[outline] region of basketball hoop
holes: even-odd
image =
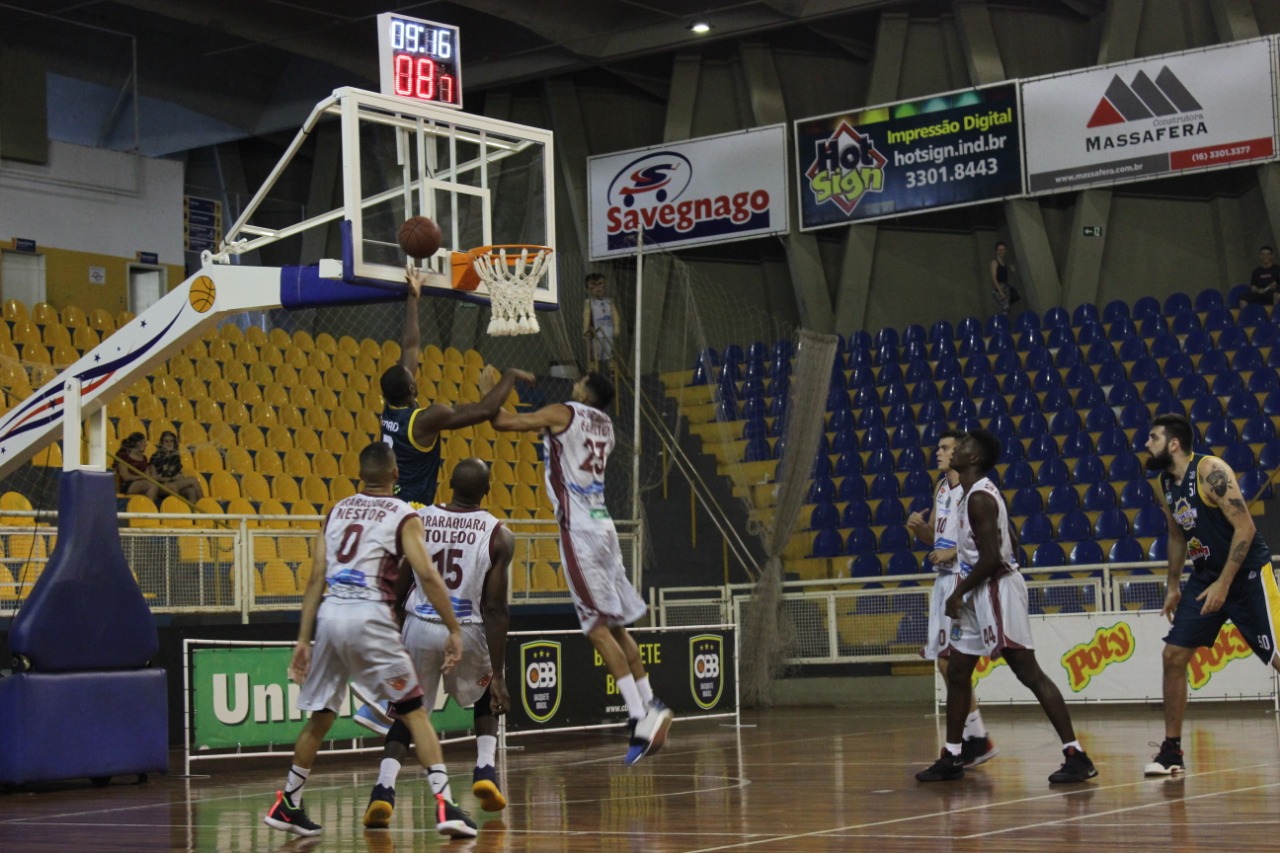
[[[496,336],[508,336],[537,333],[539,329],[534,310],[534,298],[538,283],[544,274],[553,249],[545,246],[525,245],[501,245],[474,248],[463,256],[469,263],[454,266],[454,288],[464,290],[474,290],[482,280],[488,289],[491,305],[491,318],[487,333]],[[464,266],[459,274],[458,266]]]

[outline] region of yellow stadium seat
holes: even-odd
[[[223,418],[225,422],[233,426],[244,426],[253,422],[247,407],[243,403],[238,400],[232,400],[223,404]]]
[[[463,352],[463,364],[468,367],[474,367],[481,370],[485,364],[484,357],[476,350],[470,348]]]
[[[10,559],[28,561],[47,559],[48,554],[46,537],[42,534],[20,533],[22,534],[10,534],[4,550]]]
[[[291,430],[283,425],[278,424],[266,429],[266,441],[269,446],[278,451],[285,451],[294,447],[293,434]]]
[[[316,351],[330,355],[338,351],[338,346],[337,342],[332,335],[326,332],[323,332],[316,335],[314,341],[314,347]]]
[[[299,376],[299,384],[292,387],[289,392],[289,402],[301,409],[305,409],[315,405],[315,400],[312,391],[304,384],[300,384],[306,382],[305,378]]]
[[[207,429],[209,441],[219,448],[224,448],[232,446],[238,443],[244,446],[243,442],[238,442],[236,432],[228,425],[224,423],[219,420],[210,424]],[[197,413],[199,413],[198,406]]]
[[[18,347],[20,359],[30,366],[52,366],[52,358],[47,348],[41,343],[29,343]],[[35,371],[31,371],[31,382],[33,388],[40,387],[41,383]]]
[[[30,319],[23,319],[14,322],[11,332],[11,340],[16,344],[21,344],[42,343],[40,329]]]
[[[159,510],[151,500],[144,495],[133,495],[128,499],[125,512],[130,513],[139,513],[158,514]],[[157,527],[161,524],[158,519],[150,518],[131,518],[128,527]]]
[[[279,500],[270,498],[261,502],[259,506],[259,515],[264,516],[286,516],[290,514]],[[268,528],[286,528],[290,526],[289,520],[279,518],[267,518],[262,521],[262,526]]]
[[[294,528],[300,528],[314,531],[318,527],[318,522],[309,519],[318,514],[317,508],[308,502],[299,499],[290,506],[289,512],[294,519],[291,523]]]
[[[226,449],[225,460],[226,470],[238,475],[243,475],[257,470],[254,460],[248,451],[242,447],[234,446]]]
[[[357,364],[357,371],[347,376],[347,382],[349,387],[367,397],[372,387],[376,387],[380,374],[376,374],[371,385],[370,372],[362,372]]]
[[[255,528],[261,525],[257,517],[258,513],[250,499],[247,497],[237,497],[228,500],[226,514],[230,516],[247,516],[245,523],[247,527]]]
[[[233,350],[231,344],[221,337],[216,337],[206,341],[206,345],[208,356],[217,361],[225,363],[232,360],[234,356]]]
[[[311,538],[307,536],[280,536],[277,541],[277,545],[281,560],[294,563],[310,562],[312,558],[311,549]]]
[[[260,352],[258,346],[247,341],[244,341],[233,344],[234,360],[242,365],[251,366],[260,360]],[[226,371],[224,367],[224,375],[226,375]]]
[[[301,409],[290,403],[288,403],[278,409],[278,419],[280,424],[292,430],[297,430],[303,427],[305,423],[305,419]]]
[[[304,419],[304,425],[312,429],[322,432],[330,427],[330,419],[326,409],[318,404],[310,407],[305,410]]]
[[[68,367],[80,359],[80,353],[72,346],[63,344],[55,346],[52,356],[53,364],[60,369]]]
[[[277,407],[286,406],[289,402],[289,393],[286,388],[273,380],[270,383],[263,386],[263,398],[265,402]]]
[[[351,496],[357,493],[358,487],[355,480],[346,476],[339,476],[332,479],[330,483],[330,492],[331,500],[335,502]]]
[[[171,431],[176,435],[177,431],[171,422],[163,418],[163,412],[161,411],[160,415],[149,421],[146,432],[150,444],[155,445],[159,443],[162,434],[167,431]]]
[[[31,512],[33,509],[32,505],[25,495],[15,491],[9,491],[0,496],[0,524],[16,526],[30,526],[34,520],[29,516],[18,516],[10,514],[17,512]]]
[[[160,513],[168,515],[175,515],[188,514],[193,510],[182,498],[171,495],[166,495],[161,502]],[[167,518],[162,521],[164,527],[190,528],[194,526],[193,520],[184,518]]]
[[[181,352],[183,356],[190,359],[194,362],[207,357],[207,347],[203,340],[191,340]]]
[[[195,380],[195,375],[194,364],[191,359],[180,355],[169,359],[166,365],[168,375],[179,380]],[[204,384],[201,382],[199,386],[201,390],[201,397],[204,393]],[[184,394],[188,391],[184,383]]]
[[[42,325],[58,321],[57,311],[53,306],[46,302],[37,302],[31,307],[30,318],[32,322]]]
[[[58,322],[56,320],[44,326],[42,336],[42,342],[49,347],[65,346],[72,347],[72,338],[70,332]]]
[[[179,430],[179,438],[180,444],[187,446],[197,447],[209,441],[207,432],[202,424],[195,420],[186,420],[181,422]]]
[[[267,447],[264,436],[264,431],[258,427],[253,425],[241,426],[239,434],[239,443],[246,449],[255,452]]]
[[[359,478],[359,453],[369,442],[368,437],[353,434],[350,438],[360,445],[359,447],[351,448],[339,457],[341,471],[344,476],[355,479]]]
[[[274,407],[264,402],[249,408],[249,422],[260,428],[269,428],[279,425],[279,420],[278,413]]]
[[[306,352],[295,347],[286,350],[283,354],[283,363],[282,367],[286,367],[295,372],[309,366],[308,357]]]
[[[252,412],[252,407],[263,403],[263,399],[261,389],[256,383],[246,380],[241,382],[237,387],[237,396],[238,400],[248,406]]]
[[[266,595],[277,595],[292,596],[297,595],[298,591],[294,574],[287,564],[277,559],[266,563],[262,571],[263,581],[263,590]]]
[[[251,364],[249,371],[249,376],[252,381],[264,387],[264,397],[266,387],[274,383],[274,373],[270,365],[262,361]]]
[[[339,402],[337,394],[331,389],[321,387],[314,390],[313,394],[315,406],[330,412],[339,407]]]
[[[164,409],[164,415],[168,420],[183,422],[192,421],[196,420],[195,410],[190,401],[184,398],[173,398],[166,401]]]
[[[294,445],[300,449],[310,452],[314,452],[319,450],[321,446],[318,432],[308,427],[304,426],[295,431],[294,436]]]
[[[226,471],[215,471],[210,476],[209,481],[210,495],[220,500],[230,500],[241,496],[240,486],[235,477]]]
[[[100,333],[105,337],[115,331],[117,327],[115,320],[111,313],[105,309],[101,308],[97,308],[89,312],[89,326]]]
[[[533,592],[554,592],[562,588],[556,571],[549,564],[539,562],[533,565],[531,587]]]
[[[210,398],[206,397],[195,401],[195,410],[196,418],[206,424],[212,424],[221,423],[223,420],[222,410],[218,403]]]
[[[340,475],[339,467],[335,455],[327,450],[321,450],[316,453],[312,461],[315,475],[325,478],[334,478]]]
[[[255,535],[250,538],[254,564],[262,564],[268,561],[279,559],[276,537],[272,535]]]
[[[5,602],[13,602],[18,600],[19,596],[17,583],[8,566],[0,565],[0,601]]]
[[[299,369],[299,378],[302,383],[309,388],[318,388],[323,386],[324,374],[329,367],[327,357],[322,354],[312,353],[306,366]],[[317,363],[318,359],[324,362],[323,366]]]
[[[28,319],[28,314],[26,304],[20,301],[12,298],[5,301],[3,307],[3,319],[12,323]]]
[[[356,412],[356,427],[359,432],[374,439],[381,435],[381,422],[378,414],[368,409],[364,409]]]
[[[276,369],[284,364],[284,359],[282,351],[270,344],[260,350],[261,362],[270,367],[273,377]]]
[[[221,366],[219,362],[206,356],[195,359],[195,369],[197,377],[209,381],[222,378]]]
[[[227,322],[220,326],[217,331],[218,336],[222,339],[230,343],[236,343],[244,340],[244,333],[235,322]]]
[[[337,342],[337,351],[348,356],[354,357],[360,353],[360,346],[359,342],[349,335],[342,335]]]
[[[502,434],[495,439],[493,451],[495,461],[504,462],[510,464],[514,463],[519,460],[519,455],[516,445],[516,439],[512,438],[507,434]]]
[[[312,472],[312,464],[306,452],[296,448],[290,448],[284,453],[283,462],[284,470],[293,477],[303,477]]]
[[[336,392],[341,392],[347,388],[346,374],[353,368],[347,368],[335,366],[325,374],[324,387]]]
[[[282,474],[271,478],[271,497],[283,503],[291,503],[301,499],[298,484],[292,475]]]
[[[267,332],[259,326],[250,326],[245,332],[245,340],[255,346],[260,348],[269,343],[269,338]]]
[[[311,352],[315,347],[315,342],[311,335],[305,330],[296,330],[292,336],[292,342],[293,346],[305,353]]]
[[[63,460],[60,443],[55,441],[40,451],[32,458],[31,463],[36,466],[45,467],[61,468],[63,464]]]
[[[347,448],[346,430],[341,430],[338,428],[332,427],[321,432],[321,446],[323,450],[335,455],[341,455],[345,453]]]
[[[314,474],[303,477],[301,492],[302,500],[318,504],[326,504],[330,499],[328,485],[325,480]]]
[[[238,400],[239,396],[231,382],[220,376],[215,378],[208,378],[208,396],[217,402],[225,404],[229,402]]]
[[[81,326],[73,329],[72,336],[72,343],[75,348],[82,352],[86,352],[93,349],[101,342],[98,333],[88,326]]]
[[[272,497],[270,486],[263,475],[255,471],[251,471],[242,475],[241,480],[241,489],[245,497],[252,501],[261,501]]]
[[[283,466],[280,454],[273,450],[265,449],[258,450],[254,458],[254,469],[259,473],[265,476],[273,476],[283,472]]]
[[[62,309],[60,314],[60,318],[63,325],[70,329],[88,326],[88,318],[84,310],[75,305],[68,304]]]

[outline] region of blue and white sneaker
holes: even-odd
[[[634,764],[647,755],[657,751],[665,742],[668,730],[674,717],[673,712],[655,698],[649,705],[645,716],[637,721],[631,721],[631,736],[625,763],[629,765]]]
[[[386,736],[391,726],[391,720],[387,713],[390,707],[389,701],[378,704],[363,704],[353,715],[353,721],[381,736]]]

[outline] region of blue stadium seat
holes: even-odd
[[[928,364],[928,345],[922,341],[913,341],[911,342],[904,342],[902,353],[902,358],[904,362],[909,363],[915,362]]]
[[[1053,353],[1048,347],[1040,345],[1027,350],[1023,360],[1023,371],[1029,374],[1052,367],[1053,363]]]
[[[1041,568],[1061,566],[1066,564],[1065,554],[1058,542],[1050,541],[1037,547],[1031,557],[1030,566]]]
[[[738,420],[738,412],[736,407],[732,398],[722,396],[716,405],[716,420],[722,422],[728,422]]]
[[[1011,327],[1013,331],[1017,332],[1028,331],[1037,331],[1041,329],[1041,318],[1034,310],[1025,310],[1014,317]]]
[[[1113,455],[1121,453],[1130,452],[1130,446],[1128,438],[1123,429],[1117,426],[1100,430],[1095,445],[1095,451],[1100,455]]]
[[[870,453],[864,462],[864,471],[869,474],[880,474],[893,471],[895,467],[895,460],[892,451],[887,447],[881,447]]]
[[[1128,371],[1124,363],[1116,360],[1109,360],[1095,366],[1095,380],[1098,385],[1109,386],[1128,382]]]
[[[1031,376],[1031,389],[1039,393],[1063,388],[1063,384],[1061,376],[1057,370],[1042,370]]]
[[[847,555],[857,555],[873,553],[878,549],[875,533],[866,525],[842,525],[848,527],[852,527],[847,537],[844,550]],[[866,509],[865,504],[861,504],[862,508]],[[867,513],[869,519],[869,509]]]
[[[877,376],[877,384],[883,389],[893,385],[903,383],[903,375],[900,367],[898,363],[894,362],[882,365]]]
[[[968,386],[964,378],[958,376],[954,376],[944,382],[943,386],[939,393],[939,398],[944,401],[948,402],[968,396]]]
[[[1094,482],[1086,489],[1083,500],[1083,509],[1087,512],[1096,512],[1116,507],[1116,494],[1110,482]]]
[[[1066,388],[1073,389],[1078,389],[1089,386],[1094,384],[1094,377],[1093,372],[1087,365],[1081,364],[1077,364],[1069,368],[1065,376],[1063,383]]]
[[[891,555],[887,568],[887,575],[902,575],[917,574],[921,572],[920,563],[916,555],[908,550],[898,550]]]
[[[1002,376],[1014,370],[1021,369],[1021,358],[1019,354],[1016,350],[1010,349],[998,353],[992,365],[992,372],[998,375]]]
[[[897,459],[896,470],[915,473],[925,472],[927,464],[924,453],[919,447],[908,447],[901,450]],[[904,492],[904,494],[912,494],[912,492]],[[910,475],[906,480],[910,482]],[[914,432],[914,427],[909,428]]]
[[[1154,358],[1161,359],[1168,358],[1181,352],[1180,344],[1177,337],[1167,332],[1158,333],[1151,338],[1148,350],[1149,355]]]
[[[1168,540],[1167,535],[1161,535],[1153,540],[1148,550],[1148,559],[1156,561],[1167,561],[1167,546]]]
[[[899,332],[894,327],[884,327],[879,329],[873,338],[872,343],[873,348],[878,348],[887,345],[897,347],[900,342]]]
[[[1027,452],[1027,458],[1033,461],[1042,461],[1060,456],[1060,450],[1056,438],[1047,432],[1030,440]]]
[[[1036,474],[1036,484],[1043,487],[1054,486],[1069,482],[1069,470],[1065,462],[1061,459],[1051,459],[1042,462]]]
[[[1079,347],[1073,343],[1067,342],[1062,344],[1054,358],[1054,366],[1063,369],[1067,368],[1081,360],[1082,355]]]
[[[1077,458],[1092,455],[1094,452],[1093,441],[1088,431],[1080,430],[1065,437],[1062,444],[1062,455],[1067,458]]]
[[[815,456],[811,467],[810,476],[814,478],[823,477],[831,477],[833,470],[829,455],[824,451],[819,451]]]
[[[1006,375],[1001,384],[1001,392],[1008,395],[1015,395],[1031,391],[1030,377],[1022,371],[1016,371]],[[1016,400],[1011,406],[1011,413],[1019,413],[1018,403]]]
[[[1269,347],[1274,346],[1278,338],[1280,338],[1280,328],[1273,323],[1269,322],[1264,322],[1254,328],[1250,338],[1250,344],[1256,348]],[[1242,310],[1242,318],[1244,313]]]
[[[999,393],[998,385],[994,390],[988,391],[979,390],[975,384],[975,397],[980,398],[977,413],[979,418],[992,418],[996,416],[1008,416],[1008,406],[1002,394]],[[994,377],[988,376],[983,379],[994,381]]]
[[[1261,305],[1257,304],[1248,304],[1243,308],[1241,308],[1235,322],[1241,327],[1252,328],[1264,325],[1269,325],[1265,308]]]
[[[1194,310],[1191,298],[1188,294],[1179,292],[1170,295],[1166,298],[1163,308],[1163,312],[1167,317],[1181,313],[1191,312]]]
[[[1096,305],[1089,303],[1083,303],[1076,306],[1072,313],[1072,325],[1077,326],[1081,326],[1090,323],[1095,323],[1099,322],[1100,316]]]
[[[1273,490],[1270,479],[1271,473],[1260,470],[1252,470],[1244,473],[1239,480],[1239,486],[1246,501],[1252,501],[1256,499],[1268,500],[1273,497]]]
[[[1235,419],[1247,419],[1259,413],[1258,401],[1255,395],[1244,391],[1237,391],[1229,396],[1226,405],[1226,416]]]
[[[1156,380],[1163,380],[1163,371],[1159,363],[1155,358],[1143,355],[1132,362],[1129,372],[1129,380],[1135,382],[1150,382]]]
[[[1033,439],[1048,432],[1048,423],[1043,415],[1038,411],[1032,410],[1022,415],[1018,427],[1018,437],[1026,439]]]
[[[1093,384],[1077,390],[1075,403],[1076,408],[1083,411],[1101,407],[1107,407],[1105,390],[1101,385]]]
[[[951,341],[954,337],[954,329],[951,323],[945,320],[938,320],[933,323],[928,332],[928,339],[930,343],[935,343],[941,340],[946,341]]]
[[[1192,403],[1189,416],[1193,421],[1202,422],[1209,422],[1222,418],[1224,413],[1220,401],[1215,396],[1203,391]]]
[[[852,352],[856,349],[869,353],[872,348],[873,341],[870,333],[865,330],[859,330],[850,334],[846,341],[846,347],[847,351]]]
[[[933,378],[933,372],[932,367],[927,359],[923,358],[917,358],[909,362],[908,367],[904,375],[904,381],[909,384],[925,382],[931,382]]]
[[[887,472],[876,474],[871,483],[869,493],[869,499],[885,501],[896,500],[899,496],[899,481],[893,473]]]
[[[760,436],[749,439],[744,451],[743,461],[748,462],[753,462],[764,461],[772,458],[772,451],[766,438]]]
[[[1063,483],[1052,488],[1049,493],[1046,508],[1050,514],[1061,515],[1079,509],[1080,505],[1079,493],[1073,485]]]
[[[920,433],[913,424],[906,426],[901,426],[895,429],[890,442],[890,446],[894,449],[904,449],[910,447],[919,447]]]
[[[1136,341],[1141,341],[1136,325],[1129,319],[1125,318],[1111,324],[1107,330],[1107,339],[1113,342],[1121,342],[1129,340]],[[1145,353],[1145,344],[1142,349]]]
[[[1194,303],[1194,310],[1197,312],[1207,312],[1215,308],[1222,308],[1225,303],[1224,296],[1222,292],[1216,289],[1204,289],[1197,294]]]
[[[1106,479],[1105,467],[1100,457],[1092,455],[1082,457],[1076,461],[1072,469],[1071,478],[1073,483],[1082,484],[1100,483]]]
[[[824,528],[818,532],[814,539],[812,550],[812,557],[827,558],[838,556],[842,553],[844,545],[840,532],[833,528]]]
[[[834,481],[828,476],[820,476],[811,481],[806,498],[806,502],[815,504],[835,501],[836,487]]]
[[[1058,436],[1067,436],[1083,430],[1084,426],[1079,414],[1073,408],[1066,408],[1054,413],[1049,424],[1049,433]]]
[[[924,447],[931,447],[936,446],[937,442],[944,431],[949,427],[944,418],[940,418],[925,424],[921,436],[921,445]]]
[[[1016,427],[1012,419],[1008,416],[1004,414],[997,414],[989,419],[987,425],[987,429],[1001,439],[1002,445],[1015,441],[1015,435]]]
[[[1070,553],[1069,564],[1074,566],[1087,565],[1096,565],[1104,562],[1104,554],[1100,545],[1096,541],[1087,540],[1077,542]]]
[[[1242,326],[1230,325],[1220,331],[1216,343],[1218,349],[1229,353],[1236,352],[1241,349],[1249,346],[1247,332]],[[1258,356],[1260,364],[1262,359]]]
[[[1118,539],[1129,535],[1129,526],[1126,514],[1123,510],[1113,507],[1102,511],[1095,522],[1094,527],[1094,536],[1098,539]]]
[[[1140,396],[1136,387],[1133,383],[1128,381],[1121,383],[1115,383],[1107,394],[1107,403],[1114,407],[1123,406],[1131,402],[1139,401]]]
[[[860,410],[879,406],[880,402],[878,390],[873,386],[862,386],[852,393],[851,407]]]
[[[1120,361],[1135,362],[1141,359],[1149,357],[1146,341],[1137,335],[1136,331],[1130,325],[1125,332],[1125,336],[1118,339],[1119,345],[1116,351],[1116,356]],[[1117,325],[1112,327],[1113,331],[1121,326]]]
[[[1093,526],[1088,517],[1082,510],[1074,510],[1064,515],[1058,524],[1057,533],[1059,539],[1065,541],[1083,540],[1093,538]]]
[[[927,335],[923,326],[919,324],[910,324],[903,329],[902,338],[903,343],[912,343],[923,342],[927,340]]]
[[[892,552],[902,550],[909,550],[911,546],[911,537],[906,527],[900,524],[889,526],[881,533],[878,544],[878,550],[882,552]]]
[[[989,337],[986,344],[986,351],[989,356],[1014,351],[1016,347],[1014,339],[1011,333],[1006,330],[989,332]],[[996,315],[991,319],[993,320],[1001,315]]]
[[[1108,468],[1108,478],[1113,483],[1124,483],[1130,480],[1142,479],[1145,475],[1143,464],[1136,454],[1129,452],[1115,454]]]
[[[939,362],[945,361],[949,363],[949,369],[959,372],[960,366],[956,354],[955,343],[951,340],[941,340],[930,344],[929,349],[929,356],[932,361]],[[935,377],[941,378],[937,372],[935,367]]]
[[[1171,380],[1187,377],[1195,374],[1195,367],[1190,357],[1183,353],[1176,353],[1165,360],[1163,367],[1165,377]]]
[[[1019,540],[1024,543],[1038,545],[1052,540],[1054,535],[1052,523],[1048,516],[1043,513],[1037,513],[1028,516],[1023,522],[1019,532]]]
[[[1145,385],[1142,389],[1140,398],[1143,403],[1157,403],[1167,400],[1176,399],[1171,384],[1159,374],[1147,380],[1134,380],[1138,381],[1146,381]],[[1160,370],[1157,365],[1156,370]]]
[[[1154,504],[1155,500],[1154,492],[1149,482],[1144,479],[1133,479],[1125,483],[1120,495],[1120,507],[1124,509],[1140,509]]]
[[[900,381],[894,381],[887,384],[882,382],[881,406],[890,407],[901,404],[909,403],[909,392],[905,384]]]
[[[889,434],[883,427],[878,425],[866,428],[863,432],[861,440],[861,446],[863,451],[871,451],[889,447]]]
[[[881,573],[881,566],[878,558],[873,554],[861,554],[851,561],[850,570],[850,577],[855,578],[880,577]]]
[[[874,389],[876,383],[876,379],[873,369],[868,365],[856,365],[850,369],[847,386],[850,390],[855,392],[859,389],[868,388]],[[876,398],[878,401],[878,391]]]
[[[1110,563],[1123,563],[1144,562],[1146,558],[1142,544],[1136,539],[1132,537],[1125,537],[1114,542],[1108,552],[1106,560]]]
[[[1139,402],[1133,402],[1122,407],[1119,417],[1119,425],[1121,429],[1146,431],[1150,423],[1151,416],[1145,405]]]
[[[1167,523],[1164,511],[1158,504],[1154,503],[1138,510],[1133,522],[1133,535],[1139,538],[1164,537],[1168,535]]]
[[[762,425],[768,409],[767,404],[763,396],[754,396],[745,399],[742,403],[739,413],[742,419],[749,421],[759,421]]]
[[[1010,502],[1009,511],[1013,516],[1025,516],[1043,512],[1043,500],[1038,489],[1031,487],[1023,487],[1016,490]]]
[[[768,434],[768,425],[762,416],[760,417],[743,420],[742,438],[748,441],[758,438],[765,438]]]
[[[1003,487],[1009,489],[1014,489],[1032,486],[1034,482],[1034,476],[1031,466],[1025,461],[1011,463],[1005,470],[1001,479]]]
[[[1221,457],[1232,470],[1239,474],[1253,470],[1256,466],[1256,462],[1252,448],[1246,443],[1242,441],[1227,446],[1221,453]]]
[[[874,350],[872,358],[872,364],[881,367],[897,363],[899,359],[899,352],[897,346],[890,344],[883,344]]]
[[[1241,429],[1241,437],[1243,441],[1252,444],[1267,444],[1274,440],[1277,436],[1274,424],[1268,416],[1259,414],[1247,418]]]
[[[1021,442],[1015,438],[1007,441],[1002,441],[1000,462],[1006,464],[1023,460],[1025,456]]]
[[[1246,385],[1246,390],[1255,394],[1270,392],[1280,387],[1280,377],[1274,369],[1265,367],[1251,373]]]
[[[1169,413],[1173,413],[1181,415],[1186,415],[1187,407],[1183,402],[1175,397],[1171,399],[1165,399],[1158,402],[1155,407],[1155,411],[1153,416],[1157,416]]]
[[[840,526],[840,515],[833,502],[816,503],[810,515],[809,529],[834,529]]]
[[[1189,311],[1171,315],[1170,330],[1174,335],[1184,336],[1194,333],[1202,332],[1199,315]]]
[[[1112,324],[1122,319],[1129,319],[1131,316],[1130,308],[1128,304],[1122,300],[1117,299],[1107,303],[1102,312],[1101,318],[1104,323]]]
[[[831,452],[837,454],[842,454],[851,451],[858,451],[858,445],[856,432],[850,425],[836,430],[833,435],[830,448]]]
[[[1229,310],[1222,306],[1217,306],[1205,310],[1202,322],[1204,330],[1208,332],[1220,332],[1234,325],[1234,320]]]
[[[1234,422],[1226,418],[1209,422],[1204,428],[1203,436],[1206,443],[1216,447],[1231,444],[1239,440],[1239,434]]]
[[[1211,392],[1216,395],[1221,396],[1228,396],[1240,391],[1244,391],[1244,383],[1240,375],[1234,372],[1219,372],[1214,378],[1211,384]]]
[[[1101,324],[1094,321],[1083,323],[1076,331],[1076,343],[1082,348],[1101,343],[1105,345],[1106,350],[1114,357],[1114,353],[1107,342],[1106,333]]]
[[[1143,296],[1134,302],[1132,309],[1132,318],[1139,320],[1154,316],[1158,316],[1160,312],[1160,304],[1153,296]]]
[[[850,506],[859,504],[867,499],[868,492],[865,480],[861,473],[847,475],[836,475],[842,477],[837,493],[837,500],[844,502],[850,502]],[[869,524],[869,510],[867,519]],[[845,523],[841,526],[850,526]]]

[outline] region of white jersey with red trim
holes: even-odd
[[[615,444],[613,422],[606,413],[588,405],[572,401],[565,403],[573,413],[569,425],[560,433],[545,433],[544,438],[547,490],[560,525],[580,529],[595,526],[612,528],[612,520],[606,507],[604,478],[608,457]]]
[[[414,510],[405,501],[391,496],[371,495],[362,493],[341,500],[334,505],[325,521],[325,529],[327,602],[370,601],[394,602],[394,587],[401,559],[400,532],[405,522],[414,516]]]
[[[945,477],[936,491],[933,515],[933,522],[935,534],[933,548],[939,550],[957,547],[960,519],[959,505],[963,497],[964,490],[958,483],[953,487]],[[960,572],[958,560],[954,559],[946,563],[936,564],[935,568],[941,572]]]
[[[462,623],[482,623],[481,603],[486,577],[494,562],[493,551],[496,533],[502,526],[502,521],[483,509],[452,509],[442,504],[422,508],[417,512],[424,522],[426,547],[447,589],[455,616]],[[426,620],[441,621],[438,614],[422,590],[415,582],[407,602],[406,611]]]
[[[963,577],[967,576],[979,559],[978,550],[971,526],[968,513],[968,504],[973,495],[980,493],[988,494],[995,500],[998,510],[997,522],[1000,535],[1000,558],[1008,568],[1018,570],[1018,563],[1014,555],[1010,538],[1007,506],[999,489],[989,478],[982,478],[976,482],[958,503],[958,513],[959,517],[957,542],[959,569]]]

